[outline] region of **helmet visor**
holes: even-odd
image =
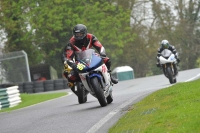
[[[74,35],[75,39],[78,39],[79,40],[84,38],[85,37],[84,33],[80,32],[75,32]]]
[[[85,34],[78,32],[80,33],[75,33],[75,36],[79,37],[83,37],[84,35]]]
[[[166,49],[170,48],[169,47],[169,44],[167,43],[168,44],[163,44],[163,48]]]

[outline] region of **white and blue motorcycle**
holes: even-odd
[[[87,100],[87,94],[89,93],[93,96],[98,99],[99,102],[102,107],[105,106],[113,101],[112,90],[113,83],[111,82],[111,78],[107,68],[99,54],[95,53],[95,50],[91,49],[86,49],[88,50],[80,51],[75,53],[76,57],[77,70],[79,74],[81,81],[75,83],[76,90],[75,94],[79,97],[78,98],[79,103],[85,103]]]
[[[174,54],[169,50],[168,49],[164,49],[161,53],[161,56],[159,57],[158,58],[164,73],[167,78],[168,78],[170,83],[172,84],[177,82],[176,78],[177,74],[175,72],[175,65],[177,65],[177,61]],[[178,74],[178,70],[177,68],[177,72]]]

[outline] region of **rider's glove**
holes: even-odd
[[[73,64],[71,64],[72,69],[76,71],[77,70],[77,66],[74,62]]]
[[[77,69],[77,65],[74,63],[71,64],[71,68],[67,63],[67,61],[65,61],[64,64],[64,70],[71,71],[71,69],[76,70]]]
[[[106,54],[102,52],[101,54],[100,52],[100,56],[103,58],[107,57],[106,56]]]

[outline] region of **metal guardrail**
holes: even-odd
[[[0,88],[0,110],[4,108],[6,108],[13,107],[17,105],[21,102],[22,102],[20,97],[20,93],[18,89],[18,86],[13,86],[5,88]]]

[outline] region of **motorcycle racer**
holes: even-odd
[[[101,43],[99,41],[93,34],[87,33],[87,28],[85,25],[81,24],[77,24],[73,29],[73,32],[72,30],[73,35],[66,46],[63,48],[61,59],[64,64],[65,68],[63,73],[64,75],[68,80],[69,81],[68,85],[71,89],[73,86],[75,81],[80,80],[78,73],[76,70],[76,62],[75,64],[76,58],[76,52],[79,51],[83,51],[92,47],[94,47],[98,53],[99,53],[103,60],[103,61],[107,67],[109,73],[110,71],[111,73],[110,66],[111,68],[111,63],[110,59],[106,56],[105,49]],[[115,84],[119,83],[118,82],[118,80],[111,76],[111,81]]]
[[[173,64],[175,73],[176,76],[178,73],[177,66],[180,61],[179,57],[178,59],[178,54],[176,50],[175,46],[174,46],[170,44],[169,44],[168,40],[162,40],[161,42],[161,46],[162,47],[158,48],[157,54],[157,58],[156,56],[157,61],[156,65],[157,67],[161,67],[160,62],[159,64],[159,59],[157,59],[161,56],[161,52],[165,49],[168,49],[169,50],[174,54],[177,61],[177,64]],[[165,75],[165,71],[163,69],[163,71]]]

